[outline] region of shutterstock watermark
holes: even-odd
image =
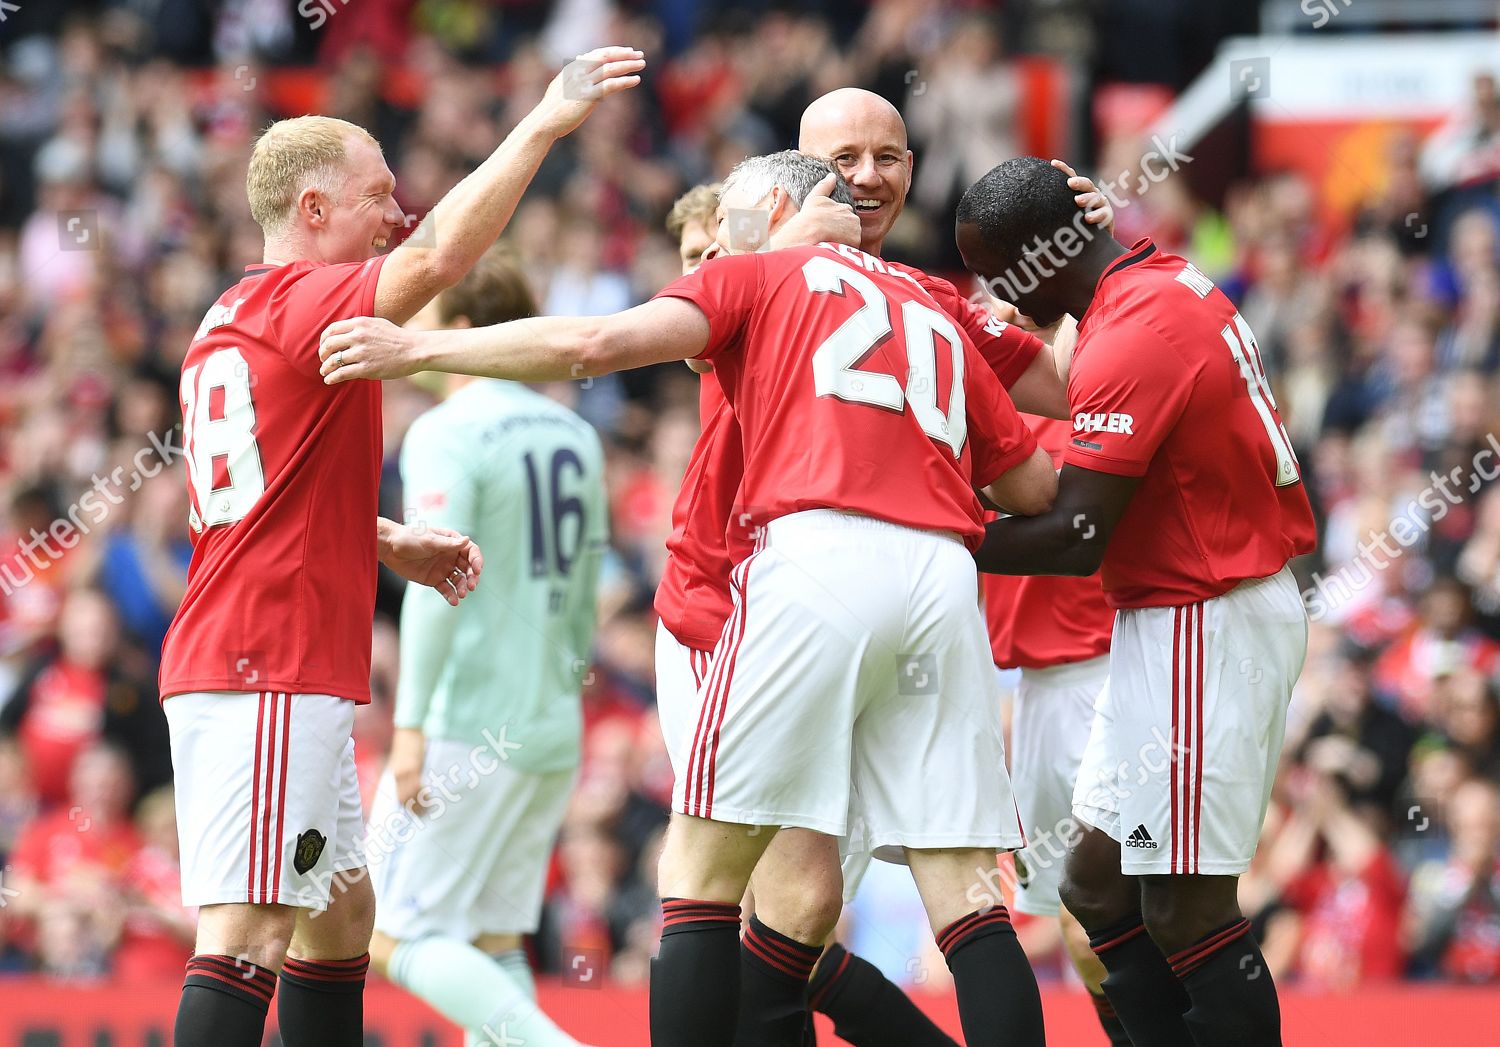
[[[330,899],[337,893],[346,893],[352,884],[361,881],[371,868],[382,863],[402,845],[414,839],[424,825],[444,817],[484,780],[510,760],[511,753],[524,748],[524,743],[508,739],[509,724],[503,724],[497,734],[486,727],[480,731],[483,741],[470,749],[464,758],[453,760],[444,771],[425,770],[422,777],[423,784],[413,799],[390,810],[383,818],[369,822],[364,840],[364,865],[352,870],[324,870],[316,876],[328,890]],[[315,919],[321,912],[314,910],[311,915]]]
[[[1301,0],[1300,7],[1301,12],[1313,19],[1312,28],[1320,29],[1352,5],[1353,0]]]
[[[1483,485],[1500,477],[1500,439],[1490,432],[1485,438],[1487,446],[1476,452],[1468,466],[1459,465],[1442,474],[1429,472],[1430,481],[1385,528],[1356,543],[1357,556],[1326,577],[1316,571],[1312,577],[1313,584],[1301,592],[1311,621],[1319,621],[1351,601],[1373,581],[1377,574],[1387,569],[1417,543],[1454,508],[1479,491]]]
[[[17,555],[0,564],[0,591],[9,596],[48,569],[108,518],[114,508],[125,501],[124,493],[137,492],[145,481],[154,477],[185,456],[185,449],[172,442],[174,434],[170,431],[163,436],[154,432],[147,433],[148,444],[134,454],[129,465],[116,466],[107,476],[92,475],[90,489],[82,494],[43,532],[31,527],[29,536],[17,540]]]
[[[1079,209],[1068,224],[1054,231],[1048,240],[1036,235],[1032,244],[1022,246],[1020,263],[985,282],[991,296],[1005,302],[1017,302],[1019,296],[1031,293],[1045,280],[1050,279],[1075,258],[1100,234],[1099,228],[1087,221],[1086,211]],[[1133,201],[1193,160],[1192,155],[1177,148],[1178,134],[1174,133],[1165,140],[1158,134],[1154,135],[1136,167],[1123,170],[1113,179],[1098,179],[1095,184],[1116,211],[1128,208]]]

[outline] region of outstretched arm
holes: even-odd
[[[406,321],[442,290],[457,283],[503,231],[523,194],[554,142],[578,127],[603,98],[638,85],[645,62],[641,51],[623,47],[602,47],[579,57],[554,78],[541,101],[482,164],[456,185],[435,205],[409,239],[393,251],[382,267],[375,296],[375,314],[399,323]]]
[[[708,346],[710,323],[700,308],[680,298],[657,298],[622,313],[600,317],[534,317],[488,327],[447,331],[412,332],[383,320],[367,317],[338,321],[324,330],[320,348],[325,383],[330,385],[354,379],[389,379],[429,370],[525,381],[581,379],[651,364],[697,357]]]
[[[974,557],[981,572],[1016,575],[1090,575],[1099,569],[1110,536],[1139,484],[1139,479],[1064,465],[1059,477],[1056,500],[1051,510],[1040,515],[1007,517],[988,524],[986,537]]]

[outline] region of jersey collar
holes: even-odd
[[[1093,302],[1097,301],[1102,287],[1110,277],[1153,256],[1158,250],[1150,237],[1143,237],[1135,242],[1127,252],[1115,260],[1098,278],[1090,306],[1078,320],[1080,330],[1093,308]]]

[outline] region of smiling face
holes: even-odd
[[[304,214],[309,214],[308,194],[315,194],[321,222],[315,222],[322,260],[330,262],[360,261],[373,257],[386,248],[393,233],[405,224],[405,215],[394,198],[395,179],[378,147],[371,142],[359,139],[348,141],[341,188],[333,199],[310,188],[305,190],[299,203]]]
[[[906,128],[899,112],[884,98],[861,89],[839,89],[812,102],[802,116],[799,140],[800,151],[830,160],[850,185],[861,224],[861,250],[878,256],[884,240],[901,212],[912,181],[913,156],[907,145]]]

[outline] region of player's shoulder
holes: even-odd
[[[936,300],[945,307],[954,301],[963,300],[955,284],[944,278],[907,264],[889,260],[883,260],[885,266],[894,273],[904,274],[924,289]]]

